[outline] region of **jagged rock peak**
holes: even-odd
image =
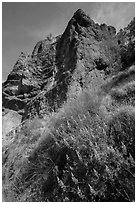
[[[74,13],[73,18],[74,19],[82,26],[89,26],[94,24],[94,21],[92,20],[91,19],[88,15],[86,15],[84,11],[81,9],[79,9]]]
[[[118,72],[119,70],[127,68],[135,63],[135,44],[134,35],[135,27],[134,23],[135,19],[125,28],[116,35],[116,29],[112,26],[107,26],[105,23],[100,25],[89,18],[82,9],[78,9],[71,18],[63,34],[54,38],[52,35],[47,36],[44,40],[39,41],[36,45],[31,55],[22,52],[3,86],[3,107],[8,108],[23,114],[23,119],[24,119],[38,115],[43,115],[56,110],[61,107],[64,102],[68,100],[68,96],[73,98],[73,95],[78,95],[81,90],[94,84],[99,81],[103,83],[104,79],[108,77],[108,75]]]

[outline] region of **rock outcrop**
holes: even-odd
[[[90,86],[90,87],[95,89],[102,84],[107,77],[134,64],[135,58],[134,52],[135,40],[135,34],[134,32],[135,22],[134,18],[128,27],[116,34],[116,30],[114,27],[103,24],[100,25],[96,23],[79,8],[74,14],[72,18],[69,22],[63,34],[56,37],[49,36],[44,40],[37,43],[31,55],[28,55],[22,52],[12,71],[9,75],[7,79],[3,84],[3,108],[8,108],[17,112],[22,116],[22,120],[35,117],[37,115],[41,117],[46,114],[56,111],[69,98],[77,97],[78,94],[84,89]],[[132,48],[133,52],[130,52]]]
[[[45,39],[37,43],[31,55],[21,54],[12,71],[3,85],[3,154],[2,158],[3,162],[3,197],[4,201],[13,202],[133,202],[135,199],[135,19],[125,28],[117,33],[114,27],[103,24],[99,25],[89,18],[83,11],[79,9],[74,14],[62,35],[55,37],[49,36]]]

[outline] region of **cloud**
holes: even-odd
[[[135,14],[135,5],[133,2],[129,3],[121,2],[104,2],[102,3],[97,3],[93,5],[95,5],[94,8],[90,14],[91,19],[92,18],[94,18],[95,21],[99,23],[105,23],[108,25],[112,25],[117,28],[117,30],[126,26],[128,26],[127,25],[131,19]]]

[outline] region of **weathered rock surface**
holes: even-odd
[[[135,58],[135,47],[135,35],[134,31],[135,25],[135,19],[123,30],[116,34],[116,30],[114,27],[103,24],[100,25],[96,23],[80,9],[74,13],[72,18],[69,22],[63,34],[56,37],[49,36],[44,40],[37,43],[31,55],[28,55],[22,52],[12,71],[9,75],[7,79],[3,84],[3,108],[7,108],[16,111],[22,115],[22,120],[23,120],[37,116],[41,116],[57,110],[68,98],[75,97],[85,88],[90,87],[96,89],[96,86],[100,86],[108,76],[118,72],[134,64]],[[133,52],[130,52],[132,48]]]
[[[3,110],[2,121],[2,136],[4,140],[3,140],[4,142],[6,134],[10,132],[12,130],[16,128],[21,122],[21,118],[22,118],[20,114],[19,115],[16,111],[10,110],[5,110],[4,112]]]
[[[3,200],[10,202],[124,202],[131,202],[135,200],[135,111],[135,31],[135,19],[125,28],[117,34],[115,28],[104,24],[100,25],[93,22],[83,11],[79,9],[69,22],[63,34],[54,38],[50,35],[45,39],[37,43],[31,55],[22,53],[9,76],[3,84],[3,185]]]

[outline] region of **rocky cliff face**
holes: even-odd
[[[3,110],[6,108],[16,111],[21,115],[23,120],[37,116],[43,117],[43,115],[56,111],[67,99],[75,97],[85,88],[90,87],[95,89],[102,84],[107,77],[125,69],[133,64],[135,60],[134,50],[135,42],[135,35],[134,31],[135,23],[134,19],[125,29],[116,34],[116,30],[114,27],[103,24],[99,25],[92,20],[80,9],[74,13],[72,18],[69,22],[63,34],[56,37],[49,36],[44,40],[37,43],[31,55],[28,55],[22,52],[12,71],[9,75],[7,79],[3,84]]]
[[[83,11],[79,9],[74,14],[62,35],[55,37],[49,36],[45,39],[37,43],[31,55],[21,54],[12,71],[3,85],[3,189],[4,201],[13,202],[88,202],[133,202],[135,198],[135,98],[135,19],[125,28],[117,33],[114,27],[103,24],[99,25],[90,19]]]

